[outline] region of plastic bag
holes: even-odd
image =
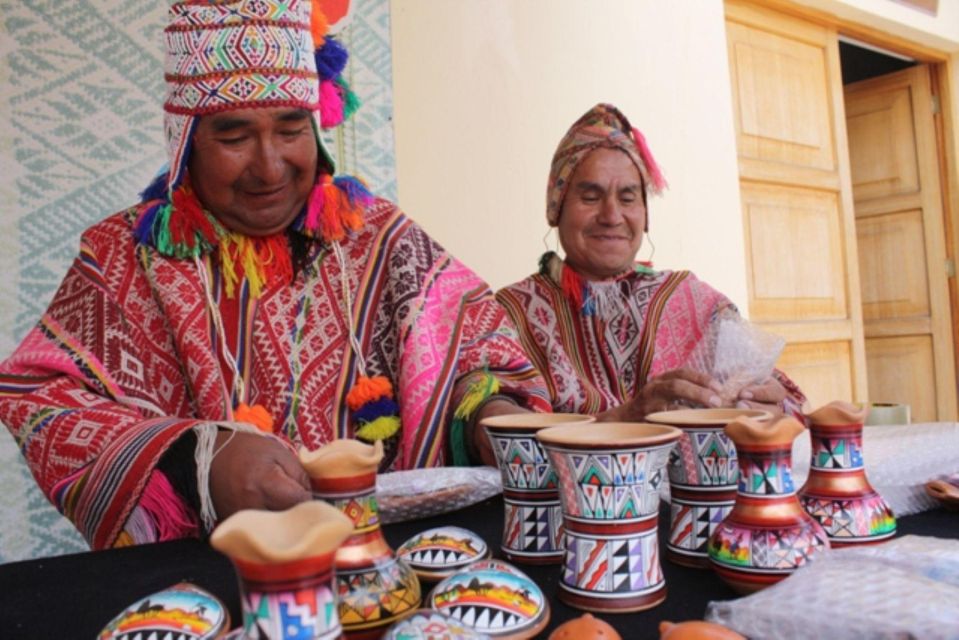
[[[502,488],[500,471],[492,466],[475,467],[450,467],[428,468],[380,474],[377,478],[377,499],[381,522],[388,523],[423,518],[460,509],[501,493]]]
[[[690,355],[685,366],[710,375],[719,382],[722,388],[719,394],[725,405],[734,404],[740,392],[744,387],[764,381],[772,374],[775,364],[785,345],[785,339],[764,331],[743,318],[735,310],[723,309],[711,324]]]

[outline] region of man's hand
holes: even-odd
[[[782,412],[782,403],[787,394],[785,387],[775,377],[770,377],[761,383],[745,387],[739,392],[736,407],[771,411],[774,415]]]
[[[497,467],[498,465],[488,437],[484,428],[481,423],[483,419],[499,415],[522,413],[530,413],[528,410],[510,401],[494,399],[484,404],[477,412],[473,421],[473,431],[472,435],[474,448],[478,453],[482,464]]]
[[[240,432],[218,431],[214,451],[218,451],[210,466],[210,493],[217,516],[220,521],[242,509],[284,510],[312,498],[308,476],[294,453],[272,438],[250,433]]]
[[[647,414],[686,407],[719,407],[723,404],[719,394],[721,387],[710,375],[687,368],[682,368],[668,371],[647,381],[635,396],[627,403],[597,415],[597,420],[607,422],[619,421],[636,422],[644,420]]]

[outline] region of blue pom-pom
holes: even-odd
[[[135,223],[134,234],[137,240],[140,244],[153,245],[153,230],[155,219],[166,202],[158,201],[143,212]]]
[[[358,423],[364,423],[371,422],[380,417],[398,415],[399,411],[399,406],[395,401],[389,398],[381,398],[373,402],[366,403],[353,413],[354,420]]]
[[[147,202],[159,199],[167,200],[167,183],[169,172],[165,171],[155,177],[155,178],[140,194],[141,202]]]
[[[315,52],[315,60],[318,74],[322,80],[332,80],[341,74],[346,65],[349,55],[345,48],[331,36],[327,36],[322,47]]]
[[[334,185],[346,194],[351,205],[354,205],[359,202],[364,205],[368,204],[373,199],[373,195],[361,181],[352,176],[340,176],[333,179]]]

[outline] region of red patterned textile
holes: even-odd
[[[344,397],[358,376],[344,315],[340,262],[318,242],[312,263],[289,285],[271,284],[256,299],[243,284],[234,299],[223,294],[223,278],[214,258],[206,257],[211,292],[223,320],[227,345],[222,344],[207,306],[199,269],[193,261],[162,257],[154,249],[136,244],[131,228],[138,211],[132,208],[93,226],[83,235],[80,253],[40,322],[0,369],[0,419],[9,427],[44,493],[79,529],[95,549],[116,544],[163,452],[182,434],[200,423],[228,421],[237,400],[267,407],[282,438],[313,449],[337,437],[350,437],[353,427]],[[485,283],[452,257],[391,203],[379,200],[365,212],[365,227],[342,243],[357,335],[370,375],[387,375],[396,390],[403,427],[397,438],[394,469],[441,465],[448,459],[447,426],[472,377],[487,370],[499,380],[500,389],[534,410],[550,410],[545,387],[519,346],[515,332]],[[232,357],[245,380],[246,398],[233,398],[232,369],[225,359]]]
[[[496,295],[519,330],[523,346],[533,363],[546,379],[554,411],[595,414],[618,406],[631,399],[649,378],[686,365],[697,344],[721,310],[735,308],[727,298],[688,272],[638,270],[615,280],[617,304],[609,304],[610,313],[584,313],[579,305],[564,294],[560,283],[546,273],[536,274],[500,290]],[[805,397],[780,371],[775,376],[787,387],[788,395],[784,410],[798,414]]]

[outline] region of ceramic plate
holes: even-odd
[[[391,626],[384,636],[382,640],[432,640],[436,639],[451,640],[478,640],[489,639],[489,636],[483,634],[444,614],[431,610],[421,610],[410,617]]]
[[[470,567],[445,579],[436,586],[429,598],[433,609],[449,615],[464,624],[493,637],[532,637],[548,623],[549,607],[541,589],[522,572],[514,568],[510,571],[493,568],[474,569]]]
[[[466,529],[453,526],[443,526],[424,531],[414,536],[402,544],[396,552],[420,577],[429,580],[439,580],[479,560],[489,556],[488,544],[476,534]]]
[[[135,638],[160,638],[173,637],[184,640],[206,640],[216,638],[229,627],[229,613],[221,602],[209,593],[189,583],[180,583],[170,588],[150,595],[132,604],[106,626],[98,636],[98,640],[131,640]]]

